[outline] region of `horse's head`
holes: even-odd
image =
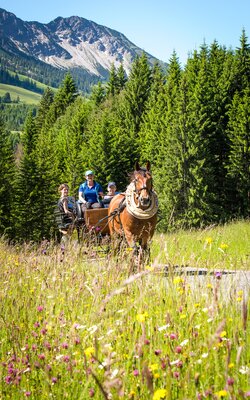
[[[152,176],[150,170],[150,162],[147,162],[146,167],[147,168],[144,168],[140,167],[139,163],[137,162],[135,166],[135,170],[133,176],[133,180],[135,187],[135,199],[137,203],[137,207],[139,207],[143,209],[145,209],[149,207],[151,202],[152,182]]]

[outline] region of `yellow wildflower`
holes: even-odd
[[[95,351],[94,347],[89,347],[84,350],[84,354],[85,354],[87,358],[89,358],[93,355]]]
[[[152,372],[158,370],[158,364],[156,363],[149,365],[149,370]]]
[[[176,277],[173,279],[173,283],[177,285],[177,284],[185,282],[184,281],[184,279],[180,277]]]
[[[222,331],[220,334],[221,339],[222,338],[226,336],[227,332],[226,331]]]
[[[215,394],[219,399],[222,398],[226,397],[227,395],[227,391],[226,390],[222,390],[220,391],[215,393]]]
[[[228,245],[224,243],[221,243],[220,247],[223,251],[224,250],[228,248]]]
[[[145,313],[137,314],[136,318],[138,322],[145,322],[146,318],[148,317],[148,313],[146,311]]]
[[[205,240],[205,241],[207,244],[211,244],[213,240],[211,237],[207,237]]]
[[[229,363],[228,368],[231,369],[234,367],[234,363]]]
[[[165,399],[167,395],[167,393],[166,389],[158,389],[154,392],[153,399],[154,400],[158,400]]]

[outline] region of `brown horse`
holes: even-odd
[[[112,200],[109,207],[109,227],[111,236],[115,234],[115,233],[126,238],[128,245],[136,251],[138,250],[137,243],[138,243],[143,251],[147,250],[149,241],[152,237],[154,233],[157,221],[158,202],[156,193],[153,191],[152,176],[150,170],[150,162],[147,161],[146,168],[140,168],[138,161],[135,165],[135,171],[130,175],[131,179],[129,186],[127,188],[125,193],[117,194]]]

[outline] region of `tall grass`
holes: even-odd
[[[196,267],[202,259],[206,265],[206,257],[202,255],[202,250],[210,256],[208,264],[212,269],[215,262],[216,270],[223,269],[229,265],[218,251],[212,250],[212,243],[221,244],[219,238],[231,248],[237,239],[230,231],[236,235],[243,230],[249,239],[249,228],[246,223],[239,223],[226,227],[217,228],[207,232],[190,232],[156,237],[153,243],[153,263],[129,276],[131,254],[128,248],[119,258],[111,254],[97,253],[95,248],[87,248],[71,242],[66,247],[45,242],[38,248],[26,245],[12,247],[0,241],[1,285],[1,310],[0,315],[1,339],[1,399],[20,399],[28,397],[32,399],[145,399],[244,399],[249,397],[249,348],[248,297],[246,291],[233,286],[228,299],[223,296],[223,281],[220,276],[212,275],[201,281],[197,275],[191,285],[187,277],[164,273],[164,262],[187,265],[196,260]],[[238,252],[231,249],[230,256],[239,268],[247,269],[247,247],[241,245]],[[213,239],[209,254],[205,240],[208,234]]]

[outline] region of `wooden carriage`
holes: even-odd
[[[110,234],[108,222],[108,208],[100,208],[98,209],[87,209],[84,214],[85,225],[88,231],[92,231],[92,230],[98,234],[104,235],[108,235]]]
[[[58,228],[61,235],[66,236],[76,230],[78,235],[78,239],[83,236],[83,231],[86,235],[89,233],[93,235],[100,236],[110,235],[109,227],[108,222],[108,208],[88,209],[84,212],[84,217],[83,219],[79,208],[77,216],[73,223],[65,222],[65,214],[61,212],[57,206],[54,211],[55,219]]]

